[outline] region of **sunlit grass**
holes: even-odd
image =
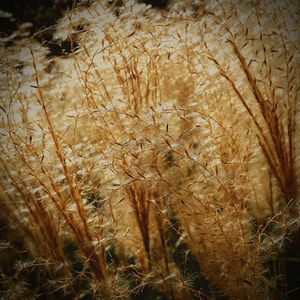
[[[14,252],[4,241],[2,250],[18,260],[3,266],[2,286],[14,297],[34,297],[34,293],[56,297],[92,297],[106,299],[217,299],[223,296],[232,299],[285,299],[290,287],[284,268],[286,261],[284,247],[289,237],[298,232],[299,210],[299,133],[299,31],[299,6],[297,2],[265,1],[254,4],[250,0],[236,5],[235,1],[210,2],[197,6],[178,2],[169,10],[155,10],[131,0],[116,8],[102,1],[96,1],[91,7],[74,10],[58,23],[55,38],[69,39],[72,51],[64,57],[48,58],[46,49],[31,40],[21,40],[2,52],[1,99],[1,219],[6,221],[12,233],[8,240],[13,245],[18,238],[23,255],[9,254]],[[22,64],[21,70],[16,69],[16,64]]]

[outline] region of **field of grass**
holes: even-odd
[[[49,49],[32,38],[17,39],[9,45],[1,40],[0,57],[0,223],[1,227],[0,260],[0,299],[177,299],[299,299],[300,287],[299,169],[300,15],[299,0],[249,1],[169,1],[169,5],[161,10],[137,1],[105,1],[99,0],[68,12],[57,24],[53,39],[68,43],[70,49],[62,56],[49,56]]]

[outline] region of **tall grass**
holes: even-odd
[[[1,261],[3,297],[27,298],[42,297],[52,298],[139,299],[289,299],[297,294],[297,287],[291,279],[290,261],[298,259],[293,252],[299,230],[299,134],[299,31],[299,7],[297,2],[209,1],[205,3],[174,2],[168,10],[158,10],[134,1],[112,4],[97,0],[88,8],[78,8],[70,12],[58,23],[55,38],[68,39],[72,54],[50,59],[46,49],[32,40],[19,40],[2,52],[1,111],[1,220],[4,225],[3,234],[3,249],[7,262]]]

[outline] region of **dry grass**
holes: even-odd
[[[18,247],[26,252],[17,255],[3,242],[6,257],[17,257],[18,262],[3,263],[2,287],[6,289],[5,297],[26,298],[36,297],[29,289],[53,299],[59,297],[107,299],[224,299],[288,299],[295,287],[289,282],[285,245],[294,245],[288,238],[298,234],[299,208],[299,122],[299,3],[291,0],[286,3],[279,1],[244,2],[237,5],[235,1],[215,1],[194,5],[173,2],[173,9],[161,11],[130,1],[116,8],[102,1],[95,1],[90,7],[74,10],[58,23],[56,36],[70,40],[72,53],[62,58],[48,58],[44,48],[30,40],[17,41],[1,57],[2,76],[1,80],[1,220],[5,221],[13,234],[8,239],[13,245],[16,239],[20,240]],[[18,71],[13,67],[17,64],[24,66]],[[12,281],[17,282],[17,289],[12,289]]]

